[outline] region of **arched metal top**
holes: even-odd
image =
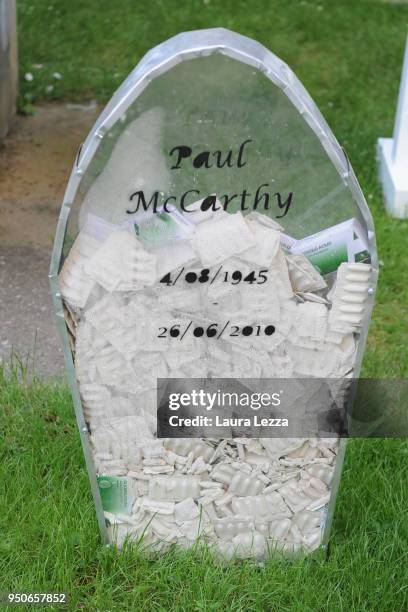
[[[258,69],[273,83],[283,91],[316,135],[336,169],[344,184],[350,189],[367,225],[369,246],[374,270],[378,269],[373,220],[367,204],[347,157],[312,98],[290,68],[274,54],[261,44],[247,37],[223,28],[214,28],[181,33],[156,46],[146,54],[117,90],[97,120],[82,146],[66,189],[55,242],[50,274],[56,275],[62,246],[62,242],[70,207],[76,194],[80,180],[94,156],[106,132],[120,119],[151,81],[181,62],[218,53],[222,54]]]

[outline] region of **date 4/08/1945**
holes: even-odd
[[[203,284],[207,283],[212,284],[218,279],[221,282],[230,283],[234,285],[243,282],[250,284],[264,284],[267,280],[267,269],[263,269],[256,271],[252,271],[248,273],[244,273],[238,270],[232,271],[222,270],[222,265],[216,270],[211,270],[207,267],[200,270],[193,271],[189,271],[184,274],[184,267],[176,274],[167,273],[161,278],[159,282],[168,286],[174,286],[180,280],[184,280],[187,284],[192,284],[197,282]]]

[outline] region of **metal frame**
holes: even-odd
[[[215,28],[182,33],[155,47],[146,54],[115,93],[97,120],[79,151],[65,193],[58,222],[51,261],[49,276],[54,308],[62,341],[68,377],[73,398],[76,417],[95,504],[97,517],[103,541],[108,543],[108,537],[87,428],[84,416],[64,319],[62,301],[58,281],[58,276],[63,246],[69,215],[82,178],[106,133],[120,118],[151,81],[181,62],[218,53],[247,64],[259,70],[273,83],[283,91],[317,136],[337,171],[344,185],[349,188],[367,226],[369,246],[373,270],[367,310],[358,345],[355,368],[355,377],[359,376],[373,303],[378,273],[378,263],[373,220],[364,196],[344,151],[337,141],[321,113],[306,90],[289,67],[261,44],[251,39],[223,28]],[[321,548],[327,548],[347,442],[343,439],[340,444],[326,517]]]

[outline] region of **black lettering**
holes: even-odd
[[[245,205],[246,199],[247,197],[252,195],[245,189],[244,188],[241,194],[239,194],[241,197],[241,210],[246,210],[249,208]]]
[[[213,155],[216,157],[216,164],[218,168],[223,168],[226,164],[229,168],[233,166],[232,159],[232,151],[230,150],[226,156],[224,161],[222,161],[222,152],[220,151],[215,151]]]
[[[200,208],[203,213],[211,208],[214,211],[220,210],[220,208],[215,206],[216,204],[216,195],[208,195],[202,202]]]
[[[205,151],[196,156],[193,161],[193,166],[196,168],[200,168],[202,167],[209,168],[213,166],[209,163],[209,159],[210,153],[211,152]]]
[[[242,158],[245,145],[248,143],[252,142],[252,139],[246,139],[241,145],[239,149],[237,164],[237,167],[240,168],[246,165],[247,162],[242,162]]]
[[[224,200],[223,207],[224,211],[226,211],[229,204],[233,199],[237,197],[238,194],[234,194],[230,196],[227,194],[224,195],[220,197],[222,198],[219,198]]]
[[[285,217],[289,210],[291,205],[293,196],[293,192],[290,192],[288,197],[283,203],[282,198],[280,193],[276,193],[274,194],[277,198],[278,207],[284,210],[283,214],[275,216],[277,217],[275,218],[281,218]]]
[[[153,202],[153,213],[157,213],[157,209],[159,192],[157,191],[154,192],[148,204],[147,205],[146,201],[143,190],[132,193],[129,199],[132,201],[137,195],[137,199],[136,208],[133,210],[128,209],[125,211],[129,214],[134,214],[139,210],[139,206],[142,202],[142,206],[145,211],[149,208]]]
[[[191,148],[187,146],[175,146],[170,152],[170,156],[172,156],[174,152],[178,151],[178,156],[176,164],[173,166],[171,166],[171,169],[178,169],[181,167],[180,164],[181,160],[190,156],[192,152]]]
[[[189,190],[184,193],[180,200],[180,206],[182,211],[185,212],[193,212],[190,210],[185,208],[184,202],[186,197],[189,193],[193,193],[197,194],[197,196],[201,193],[199,192],[201,191],[192,189],[193,190]]]
[[[171,201],[169,200],[174,200],[176,203],[176,197],[174,196],[170,196],[164,201],[163,206],[163,208],[166,213],[170,213],[173,211],[167,209],[167,204]]]
[[[268,187],[268,184],[261,184],[258,188],[256,192],[255,197],[253,209],[256,210],[259,202],[263,199],[264,201],[264,209],[267,210],[269,209],[269,195],[268,193],[260,194],[261,189],[264,187]]]

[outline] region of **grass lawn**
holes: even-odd
[[[101,546],[69,393],[65,386],[40,383],[24,386],[15,379],[0,378],[1,432],[0,451],[0,590],[68,592],[72,597],[70,609],[118,611],[161,610],[210,610],[342,611],[357,610],[404,611],[408,609],[408,536],[406,466],[408,455],[408,441],[352,440],[350,444],[335,519],[330,558],[327,562],[304,560],[293,562],[270,561],[260,568],[248,562],[217,566],[204,552],[177,554],[169,553],[156,560],[146,560],[138,549],[121,552]]]
[[[407,441],[354,440],[350,444],[338,503],[328,563],[297,561],[293,563],[269,562],[260,568],[247,563],[217,566],[204,553],[168,554],[155,561],[146,560],[137,549],[120,553],[101,547],[69,394],[64,384],[23,383],[2,377],[0,381],[0,454],[0,590],[68,591],[72,598],[71,606],[88,610],[259,610],[332,611],[365,610],[408,611],[408,540]],[[221,25],[258,39],[292,66],[320,107],[336,135],[346,149],[373,212],[382,267],[376,305],[362,374],[375,377],[407,377],[408,368],[408,329],[407,306],[408,222],[389,219],[385,214],[376,174],[375,145],[378,136],[391,136],[408,19],[408,2],[379,0],[205,0],[178,1],[172,0],[18,0],[20,39],[21,109],[32,103],[58,99],[106,101],[143,54],[154,45],[180,31]],[[33,80],[24,79],[31,72]]]

